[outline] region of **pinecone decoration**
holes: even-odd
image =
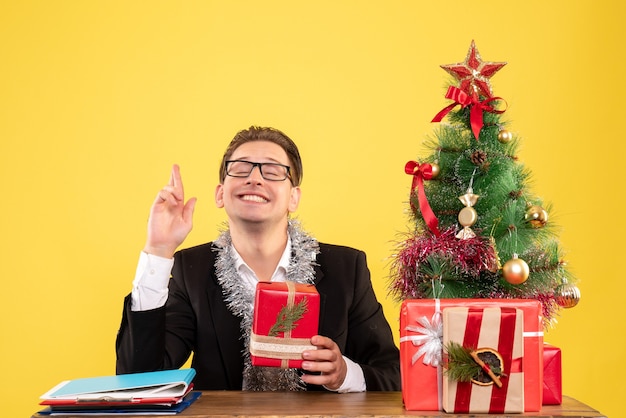
[[[470,157],[470,161],[475,165],[480,167],[487,162],[487,154],[485,151],[481,150],[477,150],[472,153]]]

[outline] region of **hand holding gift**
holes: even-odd
[[[311,343],[311,338],[318,334],[319,308],[319,295],[314,285],[296,283],[292,282],[259,282],[256,291],[252,332],[250,340],[250,351],[252,364],[256,366],[265,366],[287,368],[302,368],[302,353],[308,350],[316,350],[316,346]]]

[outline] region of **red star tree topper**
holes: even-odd
[[[505,62],[490,62],[482,60],[474,41],[472,40],[471,44],[464,62],[455,64],[443,65],[441,67],[461,82],[459,88],[470,96],[474,93],[490,98],[493,97],[489,79],[507,63]]]

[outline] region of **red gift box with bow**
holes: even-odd
[[[253,323],[249,346],[252,364],[256,366],[265,366],[285,368],[301,368],[303,351],[317,349],[310,342],[311,337],[318,333],[319,311],[319,295],[314,285],[291,282],[260,282],[257,284],[253,318]]]
[[[540,303],[536,300],[524,299],[410,299],[403,301],[400,312],[400,359],[402,386],[402,394],[405,410],[431,411],[442,410],[442,382],[443,378],[442,357],[442,310],[447,307],[480,307],[501,306],[519,308],[524,312],[524,411],[529,412],[540,411],[542,403],[543,369],[543,326]]]
[[[450,413],[520,413],[524,411],[523,332],[524,319],[522,310],[510,307],[490,307],[486,308],[466,307],[443,308],[443,338],[445,370],[443,376],[443,410]],[[477,369],[478,373],[467,376],[468,380],[455,380],[452,373],[454,367],[467,368],[468,364],[471,369]],[[460,347],[460,351],[469,354],[455,360],[452,355],[454,348],[453,343]]]

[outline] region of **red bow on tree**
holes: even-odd
[[[460,105],[464,108],[470,105],[470,122],[473,134],[478,141],[480,132],[484,124],[483,119],[483,112],[486,111],[491,113],[500,114],[504,113],[505,110],[497,110],[490,106],[489,103],[496,100],[504,100],[498,97],[491,97],[481,102],[476,93],[469,95],[462,90],[454,86],[450,86],[446,94],[445,98],[454,100],[454,102],[440,111],[433,119],[432,122],[440,122],[452,109],[458,105]]]
[[[430,180],[432,177],[432,168],[431,164],[427,163],[420,164],[414,161],[408,161],[405,166],[405,173],[413,176],[413,179],[411,189],[411,196],[412,196],[416,187],[418,190],[418,199],[420,211],[428,227],[435,236],[440,236],[440,232],[438,229],[438,220],[431,208],[427,199],[424,188],[423,180]],[[410,198],[411,207],[415,209],[412,201]]]

